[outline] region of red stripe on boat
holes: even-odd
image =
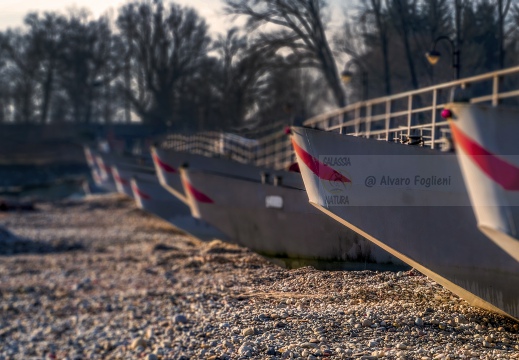
[[[111,172],[111,167],[105,164],[103,159],[101,158],[97,158],[97,161],[100,168],[104,171],[110,174],[112,171]]]
[[[137,196],[142,199],[147,200],[151,199],[151,197],[147,194],[140,190],[137,186],[132,184],[132,189]]]
[[[295,172],[300,173],[300,170],[299,165],[296,161],[295,163],[293,163],[288,167],[288,171],[291,172]]]
[[[167,164],[160,159],[156,153],[153,153],[153,158],[154,160],[158,165],[161,168],[165,171],[169,173],[176,173],[177,171],[175,168]]]
[[[130,183],[127,180],[121,177],[117,174],[113,174],[114,177],[117,182],[123,185],[127,185]]]
[[[500,185],[506,190],[513,191],[519,191],[519,168],[516,166],[498,157],[484,148],[479,144],[464,133],[452,122],[451,122],[450,126],[456,143],[478,166],[487,176]]]
[[[214,203],[214,201],[208,196],[198,190],[191,185],[187,180],[183,179],[182,178],[182,182],[185,188],[198,202],[205,203]]]
[[[322,180],[339,181],[345,183],[351,183],[351,180],[329,166],[321,162],[311,155],[298,145],[292,137],[292,144],[296,154],[310,170]]]

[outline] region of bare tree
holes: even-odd
[[[87,123],[92,122],[94,113],[99,117],[102,112],[96,110],[102,103],[101,91],[107,87],[118,74],[120,67],[114,60],[119,56],[114,45],[114,39],[107,19],[91,20],[86,12],[80,12],[71,15],[67,20],[60,44],[59,65],[60,77],[59,75],[60,86],[65,92],[70,101],[74,120]]]
[[[416,4],[416,0],[389,0],[390,5],[389,7],[390,15],[394,22],[394,25],[401,39],[404,46],[405,57],[409,71],[410,79],[413,89],[417,89],[419,86],[415,63],[415,59],[413,54],[411,40],[412,30],[412,19]]]
[[[511,0],[496,0],[497,4],[498,29],[498,63],[500,69],[504,68],[505,64],[505,36],[506,38],[505,29],[505,20],[508,13],[510,9],[511,4]]]
[[[384,76],[385,94],[387,95],[391,94],[391,77],[389,59],[389,51],[388,47],[389,41],[389,33],[387,15],[382,0],[370,0],[370,6],[371,6],[369,10],[372,14],[375,20],[376,27],[382,55],[382,59],[384,72]]]
[[[8,104],[10,100],[8,83],[7,78],[7,56],[4,48],[2,44],[4,40],[4,36],[0,31],[0,81],[6,85],[0,87],[0,124],[6,122],[9,116],[8,109]]]
[[[46,123],[48,119],[49,109],[55,84],[57,65],[60,48],[60,38],[65,20],[63,17],[53,13],[45,13],[41,16],[37,13],[31,13],[26,16],[24,21],[28,29],[26,35],[35,55],[39,58],[37,72],[35,73],[36,79],[40,85],[41,96],[39,117],[41,123]]]
[[[262,0],[226,0],[227,12],[231,14],[244,15],[248,17],[247,29],[252,30],[267,24],[276,25],[276,30],[260,33],[259,37],[266,47],[274,49],[274,53],[279,50],[289,51],[293,56],[289,58],[293,66],[304,67],[315,67],[321,71],[334,95],[335,100],[338,106],[345,106],[345,97],[334,58],[325,33],[326,29],[323,23],[323,12],[325,5],[324,0],[278,0],[274,1]]]
[[[8,30],[3,35],[0,44],[7,61],[7,69],[3,72],[6,77],[6,81],[10,86],[10,96],[15,109],[14,111],[13,118],[16,122],[30,123],[35,121],[36,116],[35,107],[35,101],[38,85],[36,81],[39,62],[38,54],[32,46],[27,36],[19,30]]]
[[[254,42],[248,41],[245,36],[239,36],[237,28],[232,28],[227,32],[226,36],[219,36],[215,42],[214,49],[219,53],[219,79],[215,79],[215,88],[217,89],[220,101],[220,107],[223,121],[229,126],[233,127],[237,126],[245,120],[249,109],[254,106],[258,100],[258,88],[260,85],[260,79],[274,67],[279,65],[280,57],[276,55],[267,49],[265,50],[261,45],[257,46]]]
[[[166,7],[161,0],[135,2],[121,8],[117,23],[128,52],[132,57],[130,65],[132,69],[132,83],[129,89],[123,82],[121,85],[137,113],[147,122],[157,124],[165,124],[171,122],[174,111],[174,98],[175,88],[181,79],[194,73],[198,70],[199,66],[206,58],[210,41],[207,35],[207,25],[193,9],[185,8],[175,4],[171,4]]]

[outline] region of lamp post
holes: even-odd
[[[367,72],[364,66],[361,62],[354,58],[353,58],[347,62],[344,69],[341,73],[341,79],[345,84],[350,83],[355,74],[349,70],[354,63],[360,68],[361,72],[362,96],[363,101],[368,99],[368,77]]]
[[[460,78],[460,52],[450,37],[444,35],[435,39],[432,45],[432,50],[426,53],[425,55],[429,63],[434,66],[439,60],[441,56],[440,52],[436,50],[436,46],[439,41],[445,40],[449,42],[451,48],[452,54],[452,66],[454,70],[454,77],[456,80]]]

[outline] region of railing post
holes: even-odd
[[[434,149],[435,147],[435,143],[436,123],[437,103],[437,89],[434,89],[433,92],[432,114],[431,121],[431,127],[432,125],[431,132],[431,148]]]
[[[413,96],[411,95],[409,95],[408,100],[408,116],[407,133],[408,138],[411,134],[410,134],[412,118]]]
[[[275,143],[275,150],[274,162],[272,166],[272,168],[276,168],[278,165],[280,161],[280,155],[281,157],[280,150],[280,143],[279,138],[276,138]]]
[[[492,106],[497,106],[499,103],[499,76],[497,75],[493,77],[493,83],[492,102]]]
[[[360,131],[360,125],[361,121],[360,116],[360,105],[357,105],[355,109],[355,134],[357,137]]]
[[[366,110],[366,137],[368,138],[370,137],[371,125],[372,103],[369,103]]]
[[[391,100],[387,100],[386,103],[386,110],[385,108],[386,114],[385,122],[386,132],[386,141],[389,141],[389,133],[391,114]]]

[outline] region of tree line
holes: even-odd
[[[102,123],[127,122],[137,118],[150,125],[169,127],[175,130],[230,129],[283,120],[297,123],[317,113],[358,100],[365,96],[376,97],[452,80],[451,58],[452,46],[461,51],[461,77],[515,65],[519,49],[519,6],[516,0],[363,0],[346,10],[342,27],[334,32],[329,29],[330,9],[325,0],[225,0],[225,12],[230,16],[246,18],[244,26],[231,28],[223,35],[210,35],[206,21],[194,9],[162,0],[137,0],[120,7],[114,16],[93,17],[85,10],[63,14],[55,12],[31,13],[26,16],[22,27],[0,31],[0,122],[33,123]],[[452,41],[439,41],[436,48],[442,55],[440,62],[433,68],[423,56],[439,36],[448,36]],[[353,74],[351,84],[342,84],[341,75],[345,62]]]

